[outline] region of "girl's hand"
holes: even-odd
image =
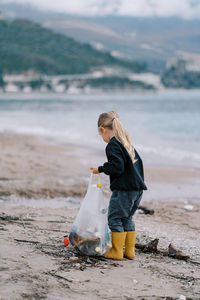
[[[90,168],[90,170],[91,170],[93,174],[99,174],[98,168]]]

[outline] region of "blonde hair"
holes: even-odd
[[[129,154],[131,158],[134,163],[136,162],[135,157],[135,151],[133,146],[132,145],[131,140],[127,131],[125,131],[118,115],[115,111],[109,111],[111,112],[107,112],[100,114],[98,121],[98,130],[101,131],[101,128],[107,128],[114,131],[113,132],[113,133],[116,139],[122,143],[126,149]]]

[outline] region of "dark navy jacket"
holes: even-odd
[[[108,161],[109,162],[105,162],[103,166],[99,166],[98,169],[100,173],[103,172],[110,176],[110,187],[111,191],[116,190],[130,191],[133,190],[147,190],[144,180],[144,176],[143,165],[142,161],[139,155],[135,149],[135,158],[136,162],[134,164],[129,154],[126,149],[121,142],[120,142],[114,137],[112,137],[106,147],[106,153]]]

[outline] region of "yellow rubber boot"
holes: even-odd
[[[124,257],[125,257],[132,260],[135,256],[135,245],[136,235],[136,231],[128,231],[130,232],[126,232],[125,247]]]
[[[126,236],[126,232],[111,232],[112,242],[112,246],[110,250],[104,255],[107,259],[108,258],[116,260],[122,260],[123,258],[123,247],[125,243]]]

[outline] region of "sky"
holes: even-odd
[[[42,9],[46,9],[55,11],[60,12],[64,12],[72,14],[89,15],[95,16],[96,15],[104,15],[111,14],[124,15],[144,17],[156,16],[161,17],[165,17],[178,16],[187,19],[200,18],[200,0],[55,0],[3,0],[3,2],[28,3],[32,4]]]

